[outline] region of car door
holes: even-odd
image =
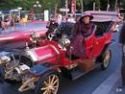
[[[111,34],[110,29],[109,31],[110,26],[109,28],[109,23],[107,22],[108,23],[104,22],[100,22],[102,23],[98,23],[97,29],[95,33],[95,41],[93,45],[94,45],[93,48],[93,57],[96,57],[100,55],[106,44],[106,42],[109,42],[107,41],[111,39],[109,35]]]
[[[89,37],[85,38],[84,44],[85,50],[85,56],[88,58],[93,58],[93,53],[94,47],[94,43],[96,40],[95,36],[94,35],[95,30]]]
[[[96,37],[98,36],[95,36],[95,40],[93,46],[93,52],[92,50],[93,55],[91,56],[95,57],[99,56],[103,49],[105,45],[105,37],[106,35],[105,34],[101,36]]]

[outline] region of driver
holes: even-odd
[[[47,36],[54,31],[54,29],[58,27],[58,23],[53,19],[52,18],[49,22],[49,24],[48,22],[46,28],[48,28],[48,32],[47,30],[46,35]]]
[[[84,56],[84,52],[85,52],[83,47],[84,39],[90,36],[91,35],[94,28],[92,27],[96,26],[90,21],[94,18],[93,17],[90,13],[84,13],[84,14],[80,19],[78,22],[77,21],[73,29],[72,34],[73,32],[71,39],[71,47],[73,48],[70,48],[70,54],[71,54],[76,57],[83,57]]]

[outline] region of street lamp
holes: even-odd
[[[38,4],[38,7],[41,8],[42,7],[41,4]]]
[[[18,7],[17,9],[20,10],[22,10],[22,7]]]
[[[33,6],[33,7],[37,7],[41,8],[42,6],[39,1],[36,1],[34,5]]]
[[[35,5],[34,3],[33,7],[37,7],[36,3]]]
[[[36,4],[39,4],[39,1],[36,1]]]
[[[33,6],[36,12],[36,17],[38,13],[40,8],[42,7],[42,6],[39,1],[36,1]],[[38,8],[39,8],[39,9],[35,9]]]

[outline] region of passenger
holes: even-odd
[[[93,29],[94,25],[91,21],[93,18],[93,16],[91,14],[87,13],[85,13],[75,25],[72,32],[73,33],[71,38],[71,42],[72,50],[70,47],[70,52],[71,54],[76,56],[77,57],[83,57],[84,56],[84,52],[85,52],[83,47],[85,46],[83,46],[84,40],[84,39],[92,34]]]

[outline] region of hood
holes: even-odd
[[[60,53],[57,48],[53,45],[46,45],[46,46],[35,48],[26,50],[26,53],[30,58],[33,62],[36,62],[49,59],[54,57],[58,55],[59,53],[60,55]]]

